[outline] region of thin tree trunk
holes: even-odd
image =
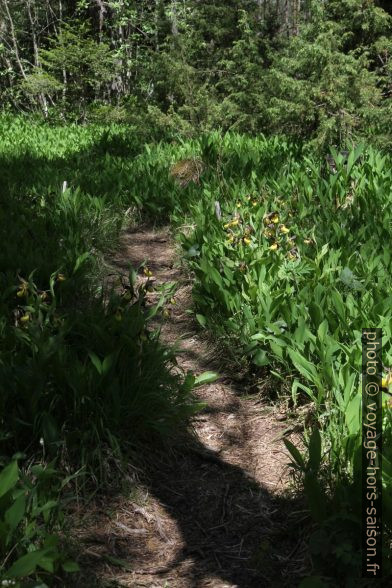
[[[102,42],[103,30],[104,19],[106,12],[106,8],[103,0],[96,0],[96,2],[99,8],[99,41]]]
[[[294,0],[294,13],[293,18],[294,22],[293,23],[293,27],[294,35],[298,36],[299,32],[300,13],[301,9],[301,0]]]
[[[33,46],[34,58],[34,64],[37,69],[40,68],[39,50],[35,24],[36,20],[32,15],[31,6],[31,0],[26,0],[27,11],[31,28]],[[47,101],[45,96],[42,92],[39,96],[39,101],[41,105],[45,119],[48,117],[48,110]]]
[[[18,45],[17,38],[13,21],[9,8],[8,0],[3,0],[7,17],[9,23],[11,39],[13,46],[15,54],[15,58],[23,79],[27,77],[22,63],[20,57]]]
[[[174,37],[178,36],[179,32],[178,27],[177,13],[177,9],[176,0],[172,0],[171,5],[171,24],[172,34]]]

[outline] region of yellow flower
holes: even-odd
[[[296,259],[296,255],[291,252],[287,252],[289,253],[287,255],[288,259],[292,260]]]
[[[143,271],[144,275],[147,277],[152,277],[153,275],[153,274],[149,269],[148,267],[145,267]]]
[[[284,224],[280,226],[280,232],[284,234],[290,233],[289,232],[289,230]]]
[[[27,293],[27,289],[24,285],[20,287],[20,288],[17,292],[17,296],[20,298],[24,297]]]
[[[312,240],[310,239],[304,239],[304,243],[308,245],[312,243]]]
[[[239,220],[240,219],[236,218],[230,221],[230,222],[225,224],[224,227],[226,229],[231,227],[236,226],[239,224]]]
[[[392,373],[388,373],[386,377],[384,378],[382,378],[382,382],[381,387],[387,389],[392,385]]]
[[[254,207],[258,205],[258,202],[256,201],[252,201],[252,206]]]
[[[236,206],[238,207],[236,208],[241,208],[241,203],[239,202],[237,202]]]
[[[244,240],[244,243],[248,245],[251,244],[251,240],[249,238],[245,237],[244,236],[243,242]]]
[[[30,315],[28,314],[23,315],[20,319],[20,322],[24,324],[25,323],[27,323],[30,319]]]
[[[162,313],[163,315],[163,317],[168,318],[170,317],[170,311],[168,309],[164,309]]]
[[[276,243],[274,243],[268,248],[272,251],[276,251],[278,248],[278,244]]]
[[[115,320],[119,321],[119,323],[122,319],[122,313],[120,307],[116,312],[114,316]]]
[[[263,221],[265,225],[270,225],[271,223],[275,224],[279,223],[279,216],[277,212],[273,212],[268,214],[264,217]]]
[[[64,274],[61,273],[57,275],[57,280],[61,282],[62,282],[66,280],[66,276],[65,278]]]

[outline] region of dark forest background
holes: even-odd
[[[387,146],[391,124],[392,63],[391,14],[390,2],[369,0],[231,0],[208,2],[193,0],[0,0],[0,95],[3,108],[39,112],[48,119],[129,123],[141,128],[154,139],[173,134],[197,135],[215,128],[254,133],[279,133],[315,142],[315,146],[350,142],[353,137],[369,137],[381,146]]]

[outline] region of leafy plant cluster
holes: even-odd
[[[222,138],[210,137],[206,156],[215,150],[222,174],[205,178],[198,200],[194,199],[189,208],[189,223],[193,225],[192,233],[183,232],[181,239],[185,254],[195,275],[194,297],[197,319],[201,325],[221,334],[232,347],[261,369],[268,369],[284,382],[290,381],[291,400],[294,407],[307,398],[313,405],[313,423],[321,432],[314,432],[310,442],[309,462],[290,445],[295,465],[302,472],[312,515],[320,527],[312,539],[315,562],[326,571],[333,557],[339,578],[360,577],[360,538],[361,462],[361,403],[362,327],[377,326],[383,329],[383,361],[388,368],[391,363],[391,255],[389,245],[391,237],[390,193],[391,175],[389,157],[362,145],[351,148],[347,158],[333,150],[334,167],[317,158],[282,139],[250,139],[233,135]],[[386,391],[383,395],[384,444],[382,474],[384,493],[385,554],[388,570],[392,527],[391,394]],[[216,214],[215,201],[220,203],[221,216]]]
[[[308,401],[313,408],[313,433],[307,432],[307,450],[303,455],[288,442],[294,466],[302,477],[316,529],[310,541],[315,565],[327,583],[331,562],[342,582],[359,575],[361,399],[361,331],[364,325],[383,328],[384,365],[391,367],[391,346],[390,157],[366,145],[346,143],[347,155],[332,149],[328,161],[315,155],[312,149],[281,136],[269,137],[214,132],[195,139],[145,144],[129,125],[51,127],[5,116],[3,123],[2,176],[5,215],[0,218],[1,234],[18,234],[18,241],[8,240],[1,254],[1,415],[2,447],[8,460],[16,447],[23,450],[29,442],[48,456],[85,465],[105,479],[108,458],[120,463],[122,452],[144,438],[167,433],[197,410],[191,392],[195,379],[173,372],[174,354],[161,347],[157,334],[147,328],[151,315],[144,307],[145,289],[135,290],[133,273],[111,293],[99,287],[100,258],[115,242],[126,211],[162,219],[170,216],[177,229],[186,259],[195,276],[194,295],[196,317],[200,324],[225,337],[234,353],[246,357],[250,364],[269,372],[289,390],[293,407]],[[384,445],[383,462],[385,565],[388,571],[392,522],[391,395],[384,393]],[[184,168],[186,162],[198,162],[196,175],[185,182],[175,180],[175,171]]]
[[[0,576],[3,586],[47,586],[46,581],[60,572],[73,573],[79,571],[78,564],[67,557],[66,552],[57,531],[63,519],[62,505],[64,505],[63,490],[70,480],[70,476],[66,478],[50,464],[43,466],[39,464],[31,467],[27,473],[22,472],[16,459],[1,470],[0,475]]]
[[[147,293],[154,285],[150,279],[136,286],[137,273],[144,268],[130,268],[129,276],[105,278],[104,255],[112,250],[127,219],[123,212],[132,205],[136,210],[139,198],[131,196],[126,179],[131,178],[132,166],[118,151],[112,155],[105,129],[65,127],[51,128],[5,117],[2,121],[0,148],[2,203],[0,230],[3,245],[0,255],[0,485],[0,577],[6,582],[27,585],[30,580],[53,585],[57,576],[74,570],[61,543],[62,509],[70,480],[63,472],[80,468],[99,484],[111,482],[115,473],[123,471],[126,457],[134,459],[143,443],[165,439],[184,428],[190,417],[198,408],[191,391],[198,382],[192,374],[183,374],[176,364],[175,351],[161,345],[158,330],[151,327],[151,320],[164,306],[171,288],[158,292],[158,303],[152,307],[146,302]],[[129,142],[126,129],[122,131],[123,140]],[[123,174],[116,176],[124,162]],[[135,178],[140,170],[135,163]]]

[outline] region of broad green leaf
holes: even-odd
[[[110,370],[114,363],[115,359],[115,353],[112,353],[105,357],[105,358],[102,364],[102,375],[106,375]]]
[[[321,462],[321,437],[319,431],[317,427],[315,427],[310,438],[309,447],[309,456],[308,467],[312,472],[317,473]]]
[[[283,442],[293,458],[295,462],[302,470],[303,471],[305,471],[305,463],[304,459],[302,455],[292,442],[285,438],[283,438]]]
[[[253,362],[256,366],[261,367],[268,365],[269,365],[270,361],[268,358],[266,351],[262,350],[258,350],[253,358]]]
[[[350,434],[356,434],[360,429],[361,402],[362,402],[361,396],[359,393],[351,399],[346,409],[345,417],[347,426]]]
[[[0,498],[3,496],[11,489],[15,486],[19,478],[18,464],[15,460],[9,464],[1,471],[0,476]]]
[[[89,351],[88,354],[92,363],[96,369],[99,374],[102,375],[102,371],[103,369],[101,361],[95,353],[91,351]]]
[[[209,384],[216,381],[219,377],[218,373],[207,371],[200,375],[195,378],[194,386],[200,386],[205,384]]]
[[[25,495],[21,494],[13,503],[9,509],[5,512],[4,517],[5,520],[9,526],[11,532],[15,530],[21,521],[25,513],[26,499]]]
[[[304,483],[304,487],[310,510],[313,518],[316,522],[321,523],[325,519],[326,513],[326,505],[325,496],[321,489],[319,482],[316,476],[309,472],[305,474]]]
[[[318,375],[317,370],[314,365],[310,362],[302,355],[298,352],[293,349],[288,349],[289,355],[296,369],[309,381],[315,385],[319,388],[321,388],[321,383]]]
[[[5,575],[6,578],[23,578],[28,576],[32,574],[36,569],[40,562],[46,558],[48,552],[47,548],[42,550],[37,550],[26,554],[18,559],[11,567]]]
[[[200,314],[196,314],[196,318],[199,324],[204,328],[205,328],[207,324],[207,320],[205,316]]]

